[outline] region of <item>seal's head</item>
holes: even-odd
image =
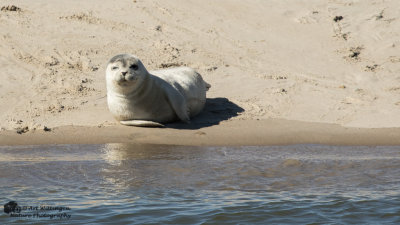
[[[106,71],[106,75],[107,87],[113,87],[114,91],[119,91],[124,93],[128,92],[133,91],[145,80],[146,76],[148,76],[148,72],[138,57],[128,54],[120,54],[111,58],[108,63]]]

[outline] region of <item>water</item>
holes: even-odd
[[[22,210],[14,215],[23,215],[32,217],[12,217],[0,210],[0,224],[400,224],[400,147],[347,147],[308,145],[261,147],[194,147],[122,144],[108,144],[106,145],[65,145],[0,147],[0,205],[15,201]],[[23,206],[69,207],[65,208],[30,209]]]

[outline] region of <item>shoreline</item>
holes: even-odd
[[[334,124],[315,123],[277,119],[268,119],[266,120],[238,120],[221,122],[221,124],[202,128],[193,128],[197,125],[189,125],[177,123],[173,124],[168,124],[166,128],[151,128],[131,127],[119,125],[114,125],[102,127],[74,126],[65,126],[52,128],[51,131],[35,130],[22,134],[19,134],[14,131],[0,131],[0,146],[29,145],[70,144],[94,144],[117,143],[156,144],[172,145],[195,146],[260,146],[283,145],[312,144],[347,146],[400,146],[400,128],[354,128],[344,127]]]

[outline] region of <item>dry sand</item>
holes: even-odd
[[[178,144],[287,144],[300,143],[357,144],[400,144],[400,2],[396,0],[331,0],[327,1],[313,0],[203,0],[127,1],[71,0],[54,1],[2,0],[0,4],[0,130],[0,144],[139,142]],[[135,128],[119,126],[107,110],[104,72],[107,60],[117,53],[131,53],[139,56],[149,70],[184,65],[197,69],[212,87],[208,93],[208,102],[204,113],[187,126],[177,123],[166,129]],[[43,131],[44,127],[50,128],[48,132]]]

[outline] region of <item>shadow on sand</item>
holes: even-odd
[[[166,124],[166,128],[185,129],[198,129],[211,126],[216,125],[223,121],[239,115],[239,113],[244,112],[244,109],[234,103],[230,101],[226,98],[207,98],[206,104],[204,110],[198,115],[192,118],[190,124],[187,124],[180,122]]]

